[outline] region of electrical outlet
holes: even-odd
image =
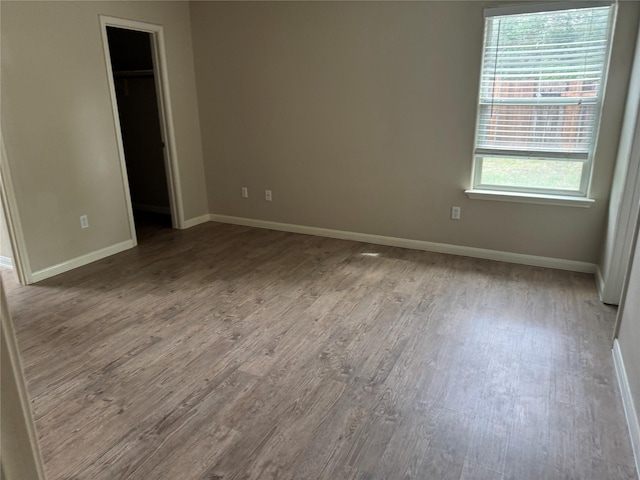
[[[82,229],[87,228],[89,227],[88,218],[88,216],[87,215],[83,215],[81,216],[80,217],[80,225]]]
[[[270,190],[265,190],[265,200],[268,201],[272,201],[272,191]]]
[[[455,220],[459,220],[460,219],[461,209],[459,206],[452,206],[451,209],[451,219]]]
[[[246,187],[242,187],[241,190],[241,194],[242,198],[248,198],[248,188]]]

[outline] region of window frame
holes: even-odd
[[[484,9],[483,47],[478,80],[478,94],[476,104],[477,109],[472,160],[471,187],[467,192],[471,198],[480,198],[485,194],[492,199],[506,198],[510,193],[518,197],[518,201],[530,197],[533,203],[539,203],[534,200],[541,197],[551,198],[556,197],[564,201],[573,198],[579,200],[588,198],[591,186],[594,167],[594,159],[601,126],[602,110],[608,77],[617,11],[617,2],[613,1],[555,2],[504,6]],[[481,118],[486,102],[482,101],[482,79],[485,62],[487,35],[491,35],[490,22],[492,18],[512,15],[582,9],[596,7],[610,7],[607,29],[607,41],[599,90],[594,100],[588,99],[587,103],[594,106],[594,114],[595,122],[591,139],[586,155],[581,153],[567,153],[556,151],[518,151],[503,149],[478,148]],[[525,187],[513,185],[498,185],[481,182],[484,158],[513,158],[525,160],[578,161],[583,163],[579,190],[569,190],[538,187]],[[571,104],[567,102],[545,102],[544,98],[539,101],[532,100],[531,104],[549,105],[555,103],[562,105]],[[497,195],[490,195],[493,191]]]

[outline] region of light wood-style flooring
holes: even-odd
[[[185,231],[163,230],[142,239],[139,247],[29,287],[16,286],[12,278],[4,276],[49,479],[164,479],[229,480],[233,479],[630,480],[637,478],[610,349],[616,310],[599,303],[592,275],[588,275],[208,222]]]

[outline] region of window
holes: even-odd
[[[473,190],[484,190],[583,197],[587,195],[598,128],[611,32],[612,6],[598,2],[572,2],[497,8],[485,10],[485,33],[474,156]]]

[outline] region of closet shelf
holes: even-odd
[[[115,77],[142,77],[151,76],[155,75],[153,70],[130,70],[128,71],[114,71],[113,73]]]

